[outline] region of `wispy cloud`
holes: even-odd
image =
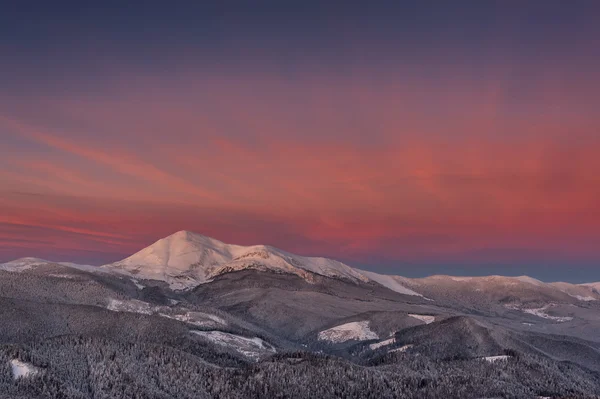
[[[268,243],[305,253],[360,259],[459,259],[482,248],[528,248],[540,252],[560,251],[599,254],[588,240],[600,231],[600,216],[596,209],[600,196],[600,142],[593,130],[599,118],[585,111],[568,88],[559,87],[548,78],[535,79],[518,100],[513,99],[515,88],[508,77],[512,71],[501,69],[488,80],[464,78],[432,83],[421,80],[369,79],[346,77],[291,79],[250,75],[231,83],[222,77],[189,77],[189,87],[163,91],[154,89],[170,86],[168,78],[142,80],[137,90],[112,88],[103,97],[41,98],[40,103],[52,103],[57,112],[48,123],[47,116],[28,109],[29,117],[0,116],[1,133],[18,138],[18,144],[7,141],[0,154],[0,222],[6,225],[2,238],[6,247],[34,248],[48,236],[58,237],[54,247],[123,255],[177,229],[187,228],[237,243]],[[15,193],[36,192],[29,197]]]

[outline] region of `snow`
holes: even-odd
[[[352,322],[344,324],[319,332],[318,339],[322,341],[328,341],[334,343],[339,343],[351,340],[357,340],[359,341],[375,339],[379,339],[379,336],[369,328],[369,321],[361,321],[359,322]]]
[[[531,277],[527,276],[520,276],[514,278],[520,281],[527,283],[538,286],[545,286],[546,284],[541,281]]]
[[[145,288],[145,285],[138,283],[140,282],[136,279],[131,279],[131,280],[137,288],[141,290]]]
[[[552,316],[546,313],[546,309],[547,310],[549,306],[547,305],[545,306],[540,308],[532,309],[522,309],[523,312],[534,315],[541,318],[552,320],[560,322],[564,322],[572,320],[574,318],[570,317]]]
[[[600,282],[596,282],[592,283],[587,283],[579,284],[582,286],[589,287],[597,290],[600,291]]]
[[[572,295],[568,294],[571,296],[581,301],[594,301],[597,299],[595,298],[590,296]]]
[[[375,350],[384,346],[387,346],[392,344],[395,343],[395,338],[392,338],[385,340],[372,344],[369,345],[369,346],[371,350]]]
[[[57,278],[73,280],[77,279],[77,276],[69,274],[52,273],[47,275],[50,277],[54,277]]]
[[[226,325],[227,325],[227,322],[223,319],[215,315],[199,312],[189,312],[191,313],[187,313],[187,316],[192,318],[195,320],[201,319],[202,318],[207,319],[219,324]]]
[[[122,301],[114,299],[110,299],[106,309],[117,312],[126,312],[143,314],[150,315],[156,312],[158,308],[148,303],[134,299],[130,300]]]
[[[22,258],[11,261],[6,263],[0,264],[0,270],[15,272],[20,272],[32,269],[36,266],[49,263],[53,263],[42,259],[36,258],[27,257],[29,258]]]
[[[412,314],[408,314],[408,316],[409,316],[424,322],[425,324],[429,324],[435,321],[435,316],[426,315]]]
[[[461,282],[469,281],[473,279],[473,277],[463,277],[451,276],[450,279],[454,281]]]
[[[548,284],[558,290],[564,293],[577,300],[586,302],[598,300],[598,294],[592,285],[585,285],[587,284],[580,285],[563,282],[557,282],[553,283]]]
[[[399,293],[407,295],[421,295],[403,286],[403,282],[407,280],[399,276],[389,276],[355,269],[339,261],[320,257],[308,257],[292,254],[276,248],[264,245],[244,246],[227,244],[215,239],[187,231],[181,231],[160,240],[125,259],[114,263],[102,266],[103,270],[108,270],[143,279],[166,281],[173,290],[185,290],[210,281],[222,273],[247,269],[270,270],[295,274],[309,282],[313,280],[313,273],[329,277],[342,278],[357,282],[366,282],[373,281]]]
[[[38,373],[38,369],[32,365],[28,363],[23,362],[17,359],[10,360],[14,380],[21,378],[25,378],[34,375]]]
[[[490,363],[493,363],[499,361],[505,361],[509,359],[510,357],[511,356],[503,355],[498,355],[500,356],[495,356],[483,357],[482,359]]]
[[[331,277],[339,277],[368,282],[368,279],[352,268],[340,262],[330,259],[305,257],[294,255],[272,247],[262,245],[250,246],[231,245],[202,235],[185,231],[181,231],[156,242],[150,246],[121,261],[103,266],[103,268],[143,278],[166,281],[173,289],[186,289],[209,281],[216,276],[224,272],[253,268],[273,270],[296,274],[306,279],[309,278],[307,271]]]
[[[542,318],[559,322],[565,322],[573,320],[573,317],[563,316],[553,316],[548,314],[547,310],[555,305],[549,304],[539,308],[522,308],[518,306],[512,305],[506,305],[505,307],[512,310],[517,310],[529,314]]]
[[[203,312],[189,311],[184,308],[172,309],[168,307],[160,306],[154,306],[145,302],[137,300],[131,300],[123,301],[114,299],[110,299],[106,309],[118,312],[126,312],[150,315],[156,315],[194,325],[194,326],[211,328],[227,326],[227,322],[218,316]]]
[[[456,282],[460,282],[481,283],[486,281],[489,282],[495,282],[500,283],[505,285],[514,286],[520,283],[526,283],[541,287],[548,285],[541,281],[531,277],[527,276],[523,276],[511,277],[495,275],[474,277],[472,276],[445,276],[435,276],[437,277]]]
[[[258,360],[263,355],[276,352],[275,348],[261,339],[257,337],[250,338],[220,331],[197,331],[195,330],[191,332],[215,344],[233,349],[239,353],[253,360]]]
[[[187,312],[183,314],[169,314],[159,313],[160,316],[173,319],[194,325],[200,327],[212,328],[222,326],[226,326],[227,322],[223,319],[217,316],[205,313],[199,312]]]
[[[409,349],[415,345],[409,344],[401,347],[389,350],[388,354],[389,353],[401,352],[405,352],[408,348]]]
[[[422,296],[422,295],[404,286],[402,283],[407,281],[407,279],[399,276],[387,275],[383,275],[371,272],[360,270],[360,272],[372,281],[374,281],[393,291],[397,292],[401,294],[416,296]]]
[[[56,262],[57,264],[68,267],[83,271],[97,273],[103,273],[107,271],[97,266],[89,265],[85,265],[68,262]]]

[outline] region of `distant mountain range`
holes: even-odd
[[[62,265],[82,270],[111,272],[126,275],[137,280],[152,280],[166,282],[172,289],[181,290],[189,289],[212,280],[217,276],[231,272],[251,269],[255,270],[294,274],[309,282],[316,275],[356,282],[374,282],[401,294],[422,296],[438,287],[443,287],[447,290],[460,290],[489,291],[505,286],[527,288],[554,297],[565,299],[563,293],[579,301],[589,301],[600,300],[600,283],[573,284],[564,282],[548,283],[526,276],[512,277],[494,276],[476,277],[433,276],[425,278],[408,278],[400,276],[380,274],[355,268],[335,260],[319,257],[307,257],[293,254],[271,246],[265,245],[244,246],[229,244],[200,234],[187,231],[180,231],[162,239],[124,259],[98,268],[66,262],[58,262]],[[52,262],[36,258],[22,258],[0,265],[0,269],[17,271]]]
[[[434,276],[416,279],[385,275],[357,269],[331,259],[300,256],[266,245],[246,246],[231,245],[193,232],[179,231],[120,261],[99,267],[24,257],[0,266],[0,398],[63,398],[158,397],[162,398],[331,397],[467,398],[472,397],[591,397],[600,393],[600,284],[545,283],[530,277],[468,277]]]

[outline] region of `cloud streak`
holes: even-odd
[[[533,80],[527,88],[516,90],[505,69],[499,68],[486,79],[471,79],[466,72],[453,74],[461,78],[431,81],[394,75],[302,76],[290,79],[253,73],[230,81],[222,76],[185,75],[186,87],[179,87],[167,76],[138,79],[135,87],[110,86],[99,96],[60,95],[32,97],[33,107],[16,106],[0,119],[2,134],[12,138],[1,150],[0,190],[2,257],[7,258],[43,247],[45,254],[65,256],[74,249],[83,260],[99,263],[123,256],[175,230],[188,229],[240,244],[267,243],[303,253],[390,264],[481,261],[481,253],[501,261],[511,257],[494,249],[510,247],[517,258],[526,251],[544,260],[555,253],[600,260],[594,241],[600,230],[600,179],[599,140],[594,130],[600,119],[581,105],[578,93],[594,102],[598,97],[575,84],[573,90],[554,83],[553,75]],[[50,116],[40,110],[46,105],[55,111]]]

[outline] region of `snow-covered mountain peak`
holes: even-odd
[[[206,246],[218,248],[228,246],[223,242],[218,240],[201,234],[185,230],[181,230],[171,235],[159,240],[159,242],[164,241],[168,241],[174,244],[185,245],[185,244]]]
[[[167,237],[163,238],[125,259],[102,267],[135,275],[147,279],[163,280],[176,286],[184,287],[207,281],[212,271],[220,265],[232,260],[231,246],[220,241],[195,233],[187,231],[179,231]]]
[[[159,256],[164,261],[175,267],[181,263],[186,263],[187,257],[191,256],[195,253],[200,253],[206,251],[211,251],[222,254],[224,256],[229,256],[228,250],[229,245],[212,238],[188,231],[183,230],[175,233],[156,242],[138,253],[150,256]]]
[[[267,245],[258,245],[246,246],[227,244],[221,241],[199,234],[187,231],[179,231],[158,241],[123,260],[102,267],[139,278],[166,281],[172,288],[183,289],[204,283],[223,273],[247,269],[269,270],[297,275],[308,281],[312,279],[312,273],[359,282],[380,281],[375,273],[367,274],[335,260],[319,257],[308,257],[296,255]],[[389,288],[405,294],[414,295],[418,294],[402,287],[400,280],[382,284]]]

